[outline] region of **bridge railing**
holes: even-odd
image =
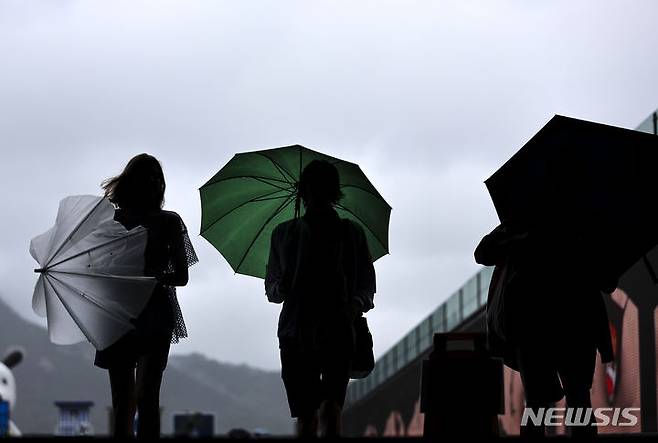
[[[395,373],[427,351],[431,346],[434,333],[439,332],[446,332],[456,329],[468,318],[486,304],[487,293],[493,268],[487,267],[482,269],[472,277],[460,288],[408,333],[403,338],[376,361],[375,369],[367,378],[353,381],[349,384],[347,393],[346,404],[354,403],[364,397],[395,374]]]

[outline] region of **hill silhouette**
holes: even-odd
[[[57,410],[53,402],[79,400],[94,401],[91,418],[96,435],[106,434],[108,430],[108,408],[111,403],[107,372],[93,366],[94,350],[87,342],[70,346],[60,346],[50,343],[45,329],[22,318],[0,298],[0,358],[11,347],[22,347],[26,353],[25,359],[14,370],[18,388],[16,409],[11,416],[24,434],[52,434],[57,422]],[[172,417],[174,412],[191,411],[214,413],[216,433],[222,434],[234,428],[252,429],[263,428],[274,434],[291,434],[293,429],[279,372],[262,370],[243,365],[227,364],[210,359],[200,354],[180,355],[172,354],[166,371],[160,402],[163,408],[162,429],[165,434],[172,433]]]

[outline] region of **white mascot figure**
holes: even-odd
[[[11,350],[0,363],[0,401],[8,401],[10,413],[14,410],[16,402],[16,382],[12,372],[12,368],[19,364],[23,358],[23,352],[19,350]],[[21,434],[19,430],[11,420],[9,426],[9,436],[20,436]]]

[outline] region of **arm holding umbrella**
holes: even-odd
[[[184,286],[187,284],[189,277],[188,267],[197,260],[196,255],[192,258],[188,257],[188,252],[190,249],[186,244],[186,235],[187,231],[181,218],[176,214],[172,221],[175,226],[171,227],[173,240],[170,246],[172,259],[171,268],[164,271],[155,276],[159,282],[167,286]]]
[[[513,252],[518,250],[523,241],[527,240],[529,236],[529,232],[513,228],[506,223],[501,223],[490,233],[483,238],[478,245],[474,253],[475,262],[487,266],[493,266],[501,263]]]

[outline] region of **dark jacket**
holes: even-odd
[[[324,323],[335,324],[352,304],[364,313],[374,307],[373,297],[376,290],[375,273],[364,232],[357,224],[345,219],[340,219],[337,213],[332,209],[327,211],[309,211],[302,217],[285,222],[277,226],[272,233],[265,283],[266,294],[270,302],[283,304],[279,320],[277,336],[281,339],[305,340],[304,334],[313,335],[318,324]]]
[[[495,267],[490,285],[487,306],[487,330],[489,347],[492,354],[503,358],[508,366],[516,369],[515,350],[517,346],[537,346],[549,352],[560,352],[560,343],[566,340],[579,340],[591,343],[598,349],[603,362],[612,361],[612,348],[607,315],[601,291],[612,292],[617,282],[606,281],[599,276],[577,241],[563,236],[536,230],[530,233],[499,226],[480,241],[475,253],[475,258],[478,263]]]

